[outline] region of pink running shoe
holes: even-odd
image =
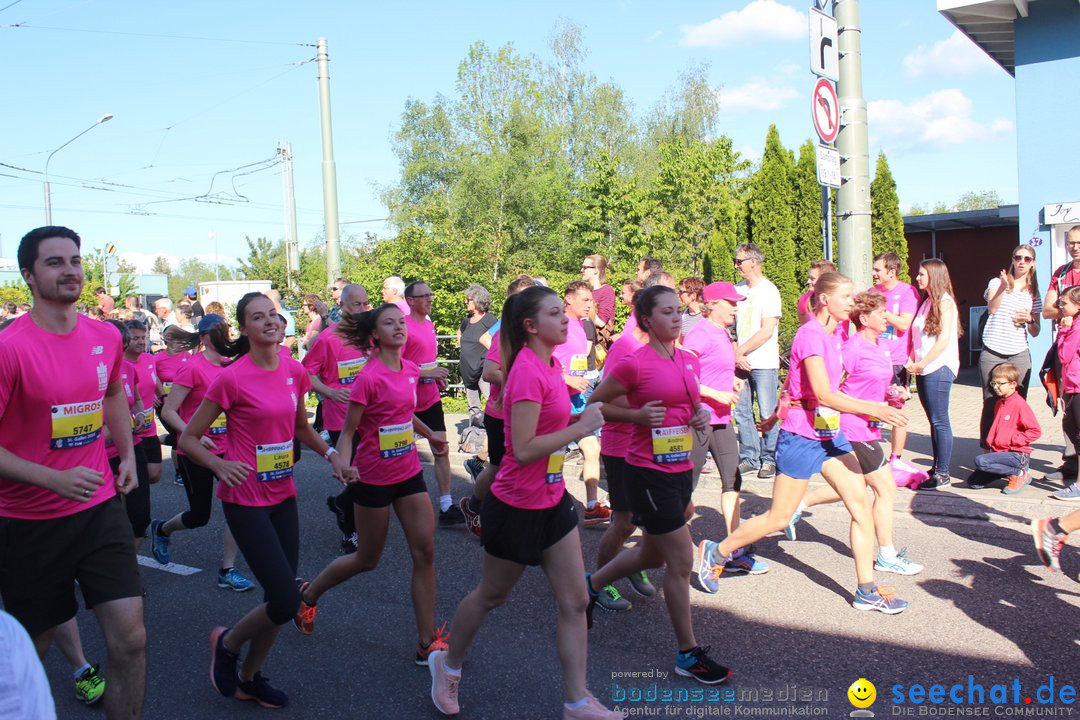
[[[432,678],[431,693],[431,698],[435,706],[442,714],[450,716],[457,715],[460,711],[458,700],[458,691],[461,675],[455,676],[447,672],[445,661],[446,651],[440,650],[433,650],[427,658],[429,672]]]
[[[584,706],[573,710],[569,708],[564,704],[563,713],[563,720],[621,720],[625,716],[620,712],[609,710],[605,707],[590,693],[586,697],[586,702]]]

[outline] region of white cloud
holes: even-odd
[[[786,85],[774,86],[765,81],[752,81],[743,85],[731,87],[724,87],[719,90],[719,96],[721,112],[730,113],[765,110],[778,110],[790,99],[797,97],[798,93],[793,87]]]
[[[795,40],[806,36],[809,27],[806,14],[790,6],[771,0],[754,0],[740,10],[731,11],[699,25],[684,25],[679,28],[683,31],[682,45],[689,47],[729,47],[766,40]]]
[[[935,149],[972,141],[982,141],[994,139],[1013,132],[1014,126],[1011,120],[999,118],[987,123],[978,122],[972,117],[973,103],[960,89],[949,89],[931,93],[925,97],[909,102],[897,100],[878,100],[867,103],[869,129],[884,142],[894,142],[901,146],[923,145]]]
[[[931,77],[955,77],[969,75],[983,70],[1000,69],[993,61],[968,38],[956,29],[947,39],[939,41],[929,47],[921,46],[903,58],[904,75],[909,79],[917,79]]]

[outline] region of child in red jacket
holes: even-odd
[[[1018,494],[1031,482],[1028,467],[1033,442],[1041,436],[1041,429],[1031,408],[1017,390],[1020,375],[1017,367],[1011,363],[1006,362],[998,365],[991,371],[991,387],[1000,398],[995,407],[992,425],[984,441],[991,451],[974,457],[976,469],[968,479],[968,487],[981,488],[1002,477],[1007,478],[1007,485],[1001,491],[1006,494]]]

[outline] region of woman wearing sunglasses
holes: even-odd
[[[984,295],[988,305],[987,316],[982,334],[983,350],[980,354],[979,367],[983,390],[983,406],[980,425],[980,438],[988,437],[997,397],[989,385],[992,369],[1003,362],[1013,363],[1020,371],[1020,381],[1017,390],[1025,399],[1031,372],[1031,361],[1028,346],[1028,335],[1037,336],[1040,331],[1040,320],[1043,305],[1036,276],[1035,248],[1023,243],[1014,249],[1009,270],[1001,270],[999,276],[990,280]]]

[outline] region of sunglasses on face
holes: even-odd
[[[1014,262],[1033,262],[1035,258],[1024,255],[1017,254],[1012,257]]]

